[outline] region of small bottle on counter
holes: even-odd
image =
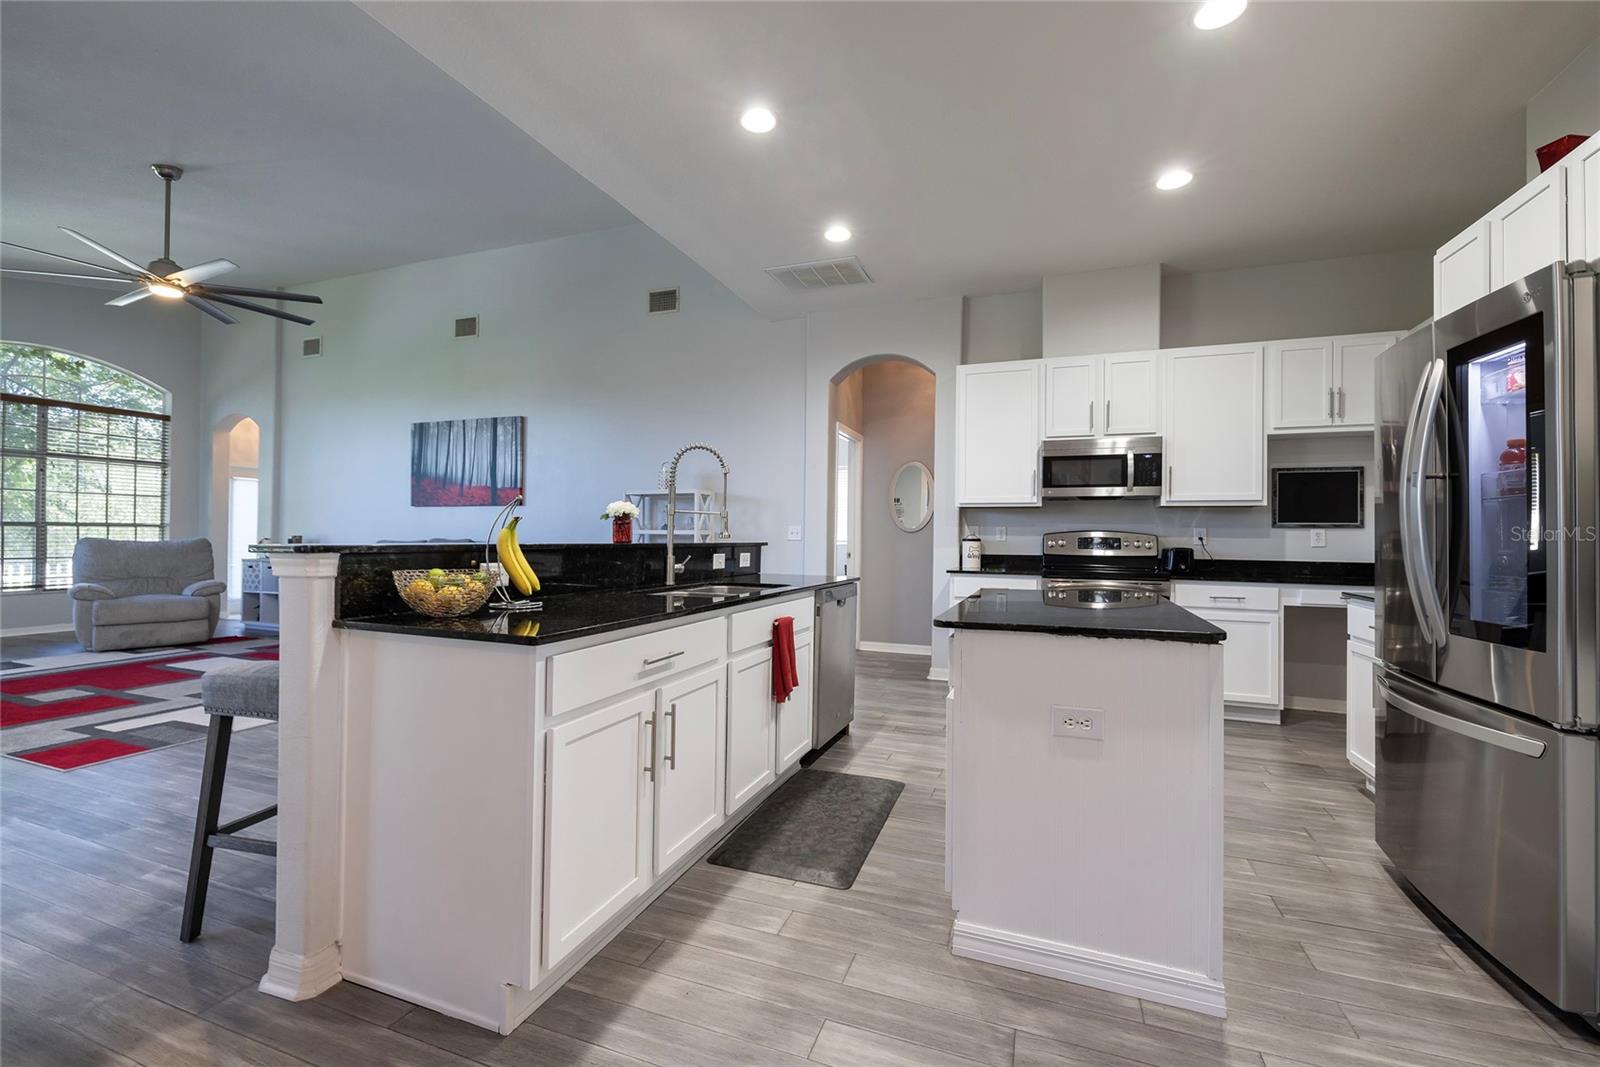
[[[969,534],[961,539],[961,570],[965,572],[981,572],[983,551],[982,540],[979,536]]]

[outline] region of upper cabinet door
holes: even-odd
[[[1488,219],[1477,222],[1439,249],[1434,255],[1434,318],[1439,317],[1476,300],[1488,293],[1493,287],[1490,276],[1490,228]]]
[[[1398,334],[1380,334],[1337,338],[1333,339],[1333,359],[1335,370],[1335,417],[1338,428],[1370,429],[1375,423],[1376,362],[1379,355],[1393,345],[1398,338]]]
[[[1027,360],[999,363],[969,365],[958,368],[957,425],[957,495],[959,505],[1038,505],[1038,456],[1041,437],[1040,389],[1042,360]]]
[[[1600,134],[1596,134],[1566,156],[1560,165],[1566,174],[1566,187],[1568,202],[1568,259],[1590,261],[1600,259]]]
[[[1566,168],[1557,166],[1545,172],[1494,209],[1489,215],[1490,229],[1491,290],[1518,280],[1556,261],[1567,259]]]
[[[1097,414],[1100,397],[1100,359],[1094,356],[1048,358],[1043,362],[1045,405],[1044,438],[1091,437],[1104,430]]]
[[[1262,345],[1232,345],[1173,350],[1166,353],[1162,373],[1166,471],[1162,492],[1162,504],[1187,504],[1260,506],[1266,502],[1263,378],[1264,352]]]
[[[1102,418],[1103,434],[1109,436],[1128,436],[1160,433],[1160,352],[1129,352],[1102,356]]]
[[[1333,341],[1329,338],[1308,339],[1272,342],[1266,346],[1266,376],[1270,431],[1328,428],[1335,420],[1335,398]]]

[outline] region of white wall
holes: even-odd
[[[799,571],[802,544],[786,540],[786,527],[802,523],[804,322],[766,322],[649,228],[635,226],[411,265],[303,287],[324,297],[316,327],[283,330],[282,398],[274,419],[261,420],[254,410],[269,396],[277,343],[273,324],[252,323],[247,332],[224,333],[228,348],[207,354],[216,364],[207,399],[212,413],[246,413],[262,422],[264,485],[268,454],[280,457],[275,533],[328,542],[366,542],[382,538],[481,537],[494,513],[490,508],[411,508],[409,501],[409,433],[415,421],[501,415],[526,416],[527,504],[521,526],[530,542],[596,541],[608,534],[599,511],[627,491],[657,488],[659,467],[683,444],[704,440],[723,452],[730,466],[731,526],[734,537],[771,543],[763,562],[773,571]],[[714,461],[691,455],[681,468],[680,483],[721,491]],[[648,290],[680,286],[682,312],[647,316]],[[454,317],[480,315],[479,338],[453,340]],[[301,358],[300,341],[321,335],[324,356]]]
[[[962,363],[979,363],[1014,360],[1040,357],[1043,349],[1043,287],[1036,287],[1025,291],[966,298],[964,303]]]
[[[1526,110],[1526,173],[1529,180],[1539,173],[1535,149],[1561,136],[1575,133],[1588,135],[1600,130],[1600,38],[1597,38],[1546,86],[1527,103]]]
[[[1158,263],[1131,267],[1044,277],[1042,288],[1042,348],[1046,356],[1078,355],[1154,349],[1160,345],[1161,269]]]
[[[166,388],[171,394],[170,534],[176,539],[206,534],[202,508],[203,451],[200,314],[189,308],[151,300],[121,308],[104,306],[117,289],[49,284],[7,278],[0,282],[0,339],[48,346],[114,364]],[[0,630],[11,631],[70,626],[70,603],[64,591],[8,593],[0,597]]]
[[[872,363],[859,372],[862,378],[863,487],[859,640],[867,642],[928,647],[933,564],[934,530],[931,523],[916,532],[903,531],[894,522],[890,505],[893,479],[903,464],[917,460],[932,469],[937,487],[940,472],[934,461],[935,376],[919,365],[893,360]]]

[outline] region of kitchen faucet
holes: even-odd
[[[721,526],[719,536],[723,539],[730,538],[727,504],[728,500],[727,482],[729,469],[726,461],[717,450],[704,443],[693,443],[680,448],[665,467],[663,476],[667,498],[666,561],[666,585],[676,585],[675,577],[683,571],[685,564],[690,557],[685,557],[685,563],[677,562],[675,556],[676,517],[679,513],[676,503],[677,472],[679,463],[686,453],[697,450],[707,452],[716,458],[721,468],[723,481],[722,504],[720,512],[686,509],[681,513],[693,515],[720,515]]]

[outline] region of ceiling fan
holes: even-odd
[[[314,320],[243,299],[242,297],[321,304],[323,299],[315,295],[210,284],[209,279],[237,268],[237,264],[222,258],[182,268],[170,257],[172,183],[182,178],[183,169],[175,164],[157,163],[151,168],[164,183],[166,199],[162,256],[144,266],[66,226],[59,229],[120,265],[114,268],[1,240],[0,245],[106,272],[97,275],[5,268],[0,268],[0,273],[46,279],[66,279],[122,286],[132,282],[136,288],[107,302],[108,306],[125,306],[152,296],[163,299],[182,300],[222,323],[235,324],[238,320],[216,305],[222,304],[287,320],[302,325],[314,325]]]

